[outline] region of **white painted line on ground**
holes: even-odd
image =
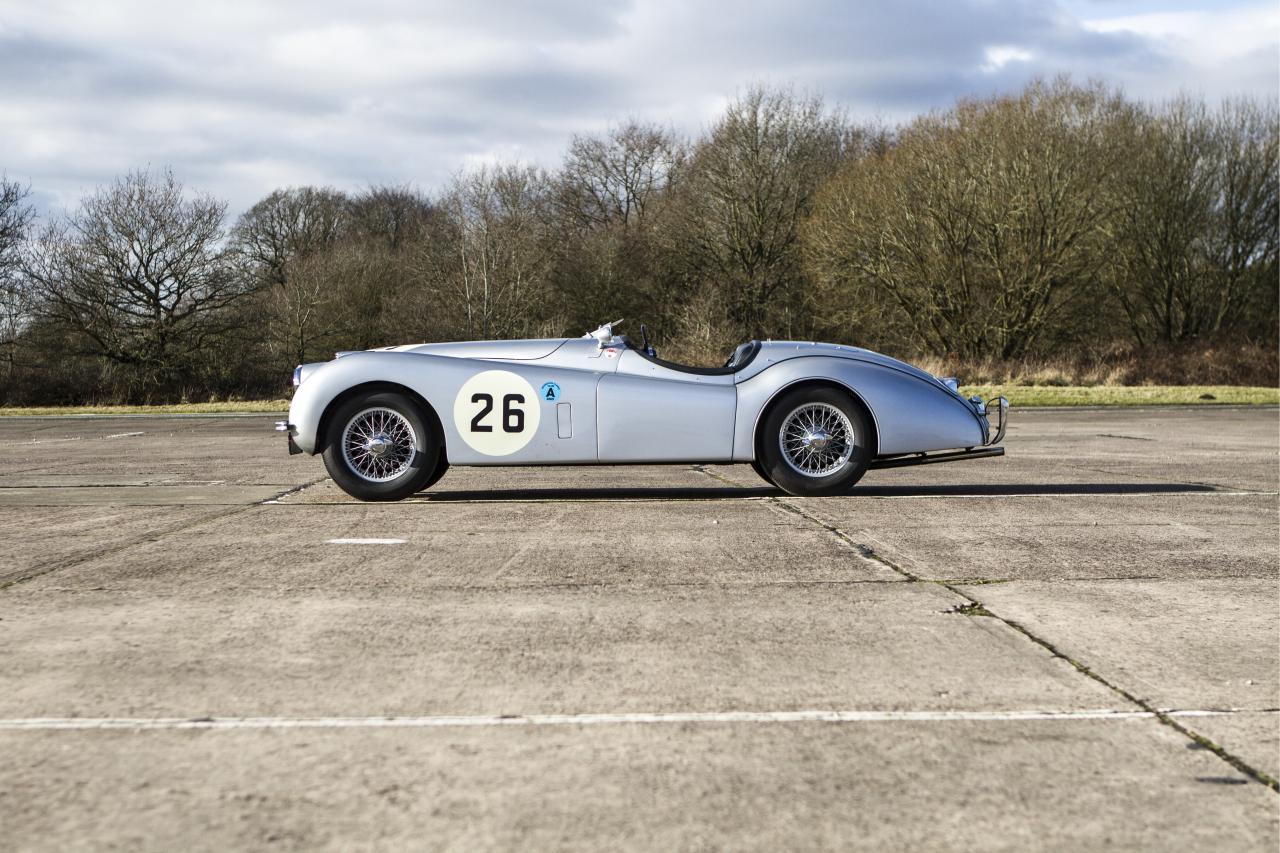
[[[25,442],[19,442],[19,444],[37,444],[67,442],[79,441],[84,440],[83,436],[45,439],[37,439]],[[145,431],[135,431],[101,436],[105,439],[114,439],[118,438],[140,436],[145,434]]]
[[[407,541],[403,539],[387,538],[339,538],[327,540],[327,544],[350,545],[392,545],[403,544]]]
[[[806,723],[953,722],[996,722],[1147,719],[1157,716],[1152,712],[1102,709],[1069,711],[1037,710],[987,711],[829,711],[818,710],[780,711],[496,715],[450,716],[342,717],[115,718],[56,718],[0,719],[0,730],[165,730],[210,729],[216,730],[314,728],[457,728],[531,726],[565,726],[643,724]],[[1220,710],[1172,710],[1161,712],[1173,717],[1206,717],[1245,713],[1280,714],[1276,709],[1252,712],[1224,708]]]

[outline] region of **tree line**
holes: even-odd
[[[1248,345],[1275,362],[1280,186],[1277,105],[1245,98],[1212,107],[1189,96],[1158,104],[1139,103],[1100,83],[1078,85],[1064,78],[1032,83],[1020,93],[970,99],[893,127],[854,121],[843,111],[785,88],[748,88],[695,140],[639,120],[573,138],[556,170],[508,162],[466,171],[435,195],[389,184],[351,193],[324,187],[279,188],[232,220],[224,200],[187,189],[171,171],[134,171],[93,192],[72,212],[44,221],[35,216],[27,186],[0,179],[0,401],[8,404],[278,396],[293,364],[329,358],[335,350],[437,340],[575,335],[616,316],[647,323],[664,356],[711,363],[751,336],[852,342],[903,356],[951,359],[1095,358],[1117,348],[1155,353],[1180,347]]]

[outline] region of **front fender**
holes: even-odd
[[[289,412],[289,421],[296,429],[294,440],[303,452],[315,455],[321,448],[319,430],[325,410],[339,395],[356,386],[376,382],[402,386],[415,392],[440,413],[439,404],[424,381],[434,367],[446,368],[449,362],[457,363],[457,359],[413,353],[373,352],[356,352],[320,365],[306,372],[292,399]]]
[[[323,415],[338,397],[351,389],[372,383],[403,388],[417,396],[435,410],[449,463],[463,465],[540,464],[598,462],[596,431],[596,389],[600,372],[545,364],[535,360],[515,361],[463,358],[422,352],[369,351],[349,354],[316,368],[299,384],[290,408],[290,421],[296,429],[295,443],[305,452],[314,454],[323,449]],[[514,374],[533,388],[539,417],[525,443],[505,452],[488,454],[467,440],[456,426],[458,395],[465,383],[478,374],[492,371]],[[558,385],[560,397],[549,401],[536,401],[537,389],[547,382]]]
[[[775,363],[737,385],[738,403],[734,443],[734,460],[747,461],[755,460],[755,438],[759,423],[771,402],[787,388],[806,381],[824,381],[842,386],[864,403],[871,414],[877,433],[877,456],[981,446],[986,440],[987,425],[968,402],[939,383],[890,366],[851,358],[823,356],[800,356]]]

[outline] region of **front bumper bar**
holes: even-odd
[[[985,405],[989,427],[991,414],[991,403],[995,404],[998,420],[994,437],[988,437],[987,446],[999,445],[1004,437],[1008,422],[1009,401],[1004,397],[1000,396]]]
[[[295,442],[294,437],[297,433],[297,427],[286,421],[276,421],[274,431],[287,433],[287,441],[288,451],[290,455],[295,455],[303,452],[301,448]]]

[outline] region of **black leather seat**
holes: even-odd
[[[757,340],[752,340],[739,345],[734,352],[726,362],[724,367],[729,368],[733,368],[735,372],[750,363],[761,348],[761,343]]]

